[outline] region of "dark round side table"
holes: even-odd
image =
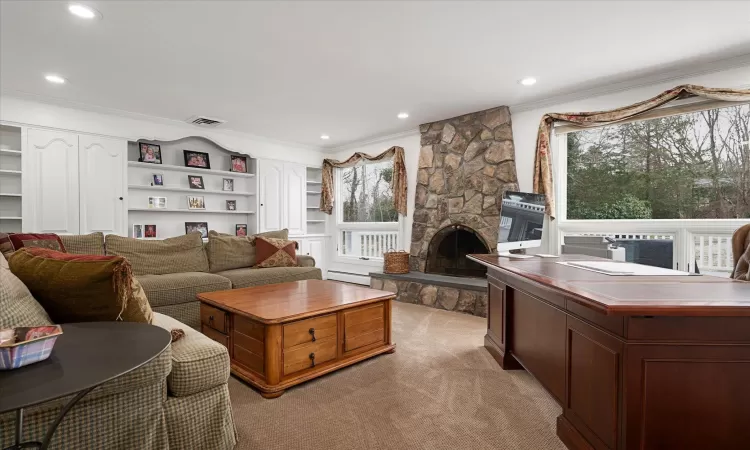
[[[16,410],[15,444],[4,450],[35,448],[46,450],[57,427],[71,408],[84,396],[98,386],[143,366],[160,354],[170,345],[171,337],[169,332],[159,327],[141,323],[115,322],[88,322],[62,325],[63,334],[59,336],[50,356],[47,360],[14,370],[0,371],[0,414]],[[67,402],[47,431],[43,441],[23,442],[23,409],[29,407],[74,394],[73,398]]]

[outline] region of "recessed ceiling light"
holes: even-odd
[[[531,86],[537,83],[537,79],[533,77],[526,77],[520,80],[519,79],[519,83],[524,86]]]
[[[101,18],[102,16],[100,12],[93,8],[79,3],[69,3],[68,8],[69,12],[74,15],[81,18],[88,19]]]
[[[48,82],[56,84],[64,84],[66,81],[66,79],[58,75],[50,74],[45,76],[45,78]]]
[[[321,139],[326,140],[330,139],[330,136],[324,134],[320,136]]]
[[[400,119],[405,119],[409,117],[409,114],[405,112],[401,112],[396,116]]]

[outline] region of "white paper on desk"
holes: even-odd
[[[627,262],[605,261],[561,261],[556,263],[580,269],[592,271],[612,276],[690,276],[691,274],[686,272],[645,265]]]

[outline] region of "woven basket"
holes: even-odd
[[[384,265],[383,272],[390,274],[401,274],[409,272],[409,253],[405,251],[390,251],[384,253]]]

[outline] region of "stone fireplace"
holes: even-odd
[[[499,227],[499,214],[503,191],[518,190],[510,110],[503,106],[419,126],[421,139],[410,251],[410,274],[394,275],[375,272],[370,274],[372,287],[396,292],[398,301],[420,304],[487,317],[487,289],[486,268],[467,259],[466,255],[473,253],[489,253],[496,250]]]

